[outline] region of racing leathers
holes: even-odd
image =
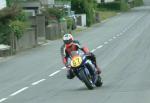
[[[63,62],[67,69],[67,78],[70,79],[74,78],[75,75],[74,74],[72,70],[73,69],[69,69],[72,67],[69,67],[68,62],[68,58],[70,58],[70,55],[72,51],[77,51],[75,50],[81,49],[93,63],[97,69],[97,73],[101,73],[100,69],[98,67],[96,62],[96,58],[94,54],[90,52],[89,52],[87,48],[81,46],[79,42],[80,41],[74,40],[73,41],[70,46],[68,46],[64,44],[61,46],[61,54]]]

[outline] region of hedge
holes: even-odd
[[[122,1],[118,0],[113,2],[103,3],[99,4],[98,7],[100,10],[110,10],[113,11],[111,10],[118,11],[127,11],[129,8],[128,4],[124,1],[120,0]]]
[[[12,6],[10,7],[5,8],[1,10],[0,11],[0,43],[5,44],[10,44],[10,38],[11,40],[10,35],[12,33],[14,33],[17,38],[19,39],[23,33],[23,31],[24,31],[26,27],[25,19],[25,15],[26,14],[22,13],[21,8],[20,8],[17,6]]]
[[[134,0],[133,4],[134,2],[134,6],[139,6],[143,5],[143,0]]]
[[[108,10],[121,10],[120,3],[119,1],[115,1],[117,2],[104,3],[99,4],[98,7],[99,9],[103,10],[107,9]]]
[[[71,6],[73,11],[74,9],[75,13],[80,14],[84,14],[82,13],[86,14],[87,20],[86,18],[87,22],[86,20],[87,23],[87,26],[91,26],[94,22],[95,15],[94,10],[95,12],[95,4],[94,0],[71,0]]]

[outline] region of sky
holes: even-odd
[[[5,6],[6,8],[6,0],[0,0],[0,9],[4,8]]]

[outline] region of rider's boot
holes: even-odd
[[[72,70],[70,69],[68,70],[67,71],[67,78],[69,79],[73,79],[75,76]]]

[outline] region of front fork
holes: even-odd
[[[89,63],[87,63],[86,66],[90,73],[92,80],[93,84],[95,84],[97,82],[98,78],[98,74],[96,73],[96,69],[94,65],[95,64]]]
[[[82,78],[78,75],[80,74],[78,74],[81,69],[84,69],[84,73],[88,76],[90,76],[91,75],[88,69],[86,68],[88,67],[82,66],[84,67],[80,67],[78,70],[74,70],[75,75],[82,81]]]

